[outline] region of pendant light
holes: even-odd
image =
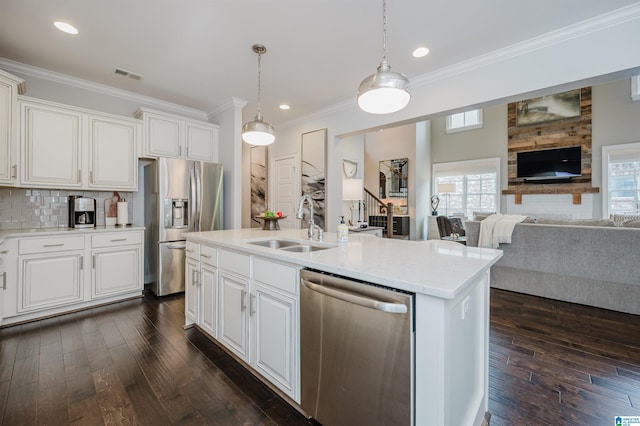
[[[265,121],[263,119],[261,112],[261,55],[265,54],[267,50],[266,47],[260,44],[256,44],[252,46],[252,50],[258,55],[258,110],[254,120],[243,124],[242,137],[245,142],[252,145],[269,145],[273,143],[275,139],[275,131],[272,125]]]
[[[411,95],[408,91],[409,80],[403,74],[392,72],[386,60],[386,0],[383,0],[383,55],[382,60],[375,73],[365,78],[361,83],[358,90],[357,98],[359,107],[366,112],[377,114],[383,114],[395,112],[401,110],[408,104]]]

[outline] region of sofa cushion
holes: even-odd
[[[627,220],[622,223],[623,228],[624,227],[637,228],[640,228],[640,220]]]
[[[608,227],[615,226],[614,221],[610,219],[564,219],[542,218],[538,218],[535,223],[542,224],[564,225],[587,226],[601,226]]]

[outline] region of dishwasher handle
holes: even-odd
[[[407,313],[407,308],[406,304],[385,302],[370,298],[347,293],[328,287],[316,284],[302,277],[301,281],[304,286],[313,291],[351,303],[365,307],[389,313],[396,313],[403,314]]]

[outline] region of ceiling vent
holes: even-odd
[[[118,75],[131,78],[132,79],[137,80],[139,81],[143,79],[143,76],[129,71],[117,68],[115,68],[114,71],[115,74]]]

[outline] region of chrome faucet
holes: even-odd
[[[322,242],[323,238],[323,230],[319,226],[315,224],[314,219],[314,211],[313,200],[308,194],[304,194],[300,199],[297,213],[296,217],[299,219],[303,219],[304,215],[303,209],[306,200],[308,205],[309,215],[310,213],[308,236],[310,240],[313,240],[317,229],[317,239]]]

